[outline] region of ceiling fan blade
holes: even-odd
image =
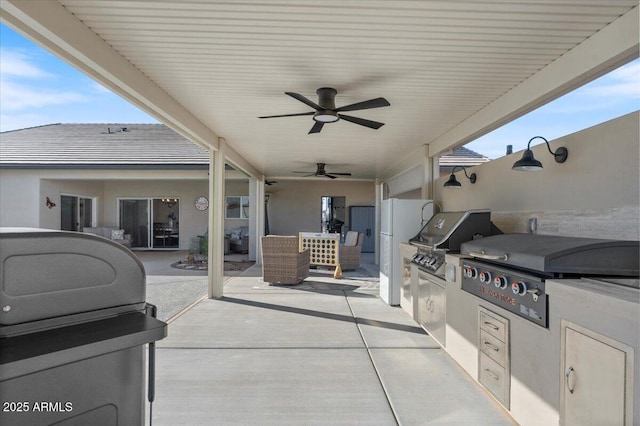
[[[328,178],[332,179],[336,179],[337,177],[338,176],[334,176],[331,174],[324,174],[324,176],[326,176]]]
[[[289,117],[296,116],[303,116],[312,115],[316,113],[314,112],[307,112],[305,113],[301,113],[289,114],[279,115],[265,116],[257,117],[261,119],[268,118]]]
[[[351,176],[351,173],[339,173],[331,172],[332,175],[350,176]]]
[[[318,105],[305,97],[299,94],[291,92],[285,92],[285,94],[286,94],[301,102],[302,102],[316,110],[322,110],[323,108]]]
[[[377,98],[344,106],[333,110],[337,112],[346,111],[351,111],[369,109],[381,107],[390,106],[390,103],[384,98],[381,97]]]
[[[308,133],[309,134],[315,133],[319,133],[322,129],[324,125],[324,122],[316,121],[312,128],[311,129]]]
[[[384,125],[384,123],[368,120],[356,117],[346,115],[342,114],[339,114],[340,118],[353,123],[374,129],[378,129]]]

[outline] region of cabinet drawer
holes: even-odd
[[[480,307],[479,321],[480,319],[480,329],[485,331],[497,338],[504,343],[506,340],[507,320],[492,314],[485,310]]]
[[[501,366],[506,368],[507,355],[507,351],[506,344],[493,336],[484,330],[480,330],[480,339],[479,341],[480,351],[487,355]]]
[[[509,381],[508,374],[504,367],[501,366],[484,353],[480,352],[479,375],[479,382],[485,386],[506,408],[509,408]]]

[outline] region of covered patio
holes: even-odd
[[[498,306],[489,306],[502,323],[502,351],[510,361],[499,365],[504,378],[499,389],[510,397],[509,403],[491,398],[479,382],[483,370],[480,315],[487,310],[486,301],[462,290],[462,255],[446,254],[446,343],[441,346],[399,308],[386,305],[378,298],[376,284],[362,276],[336,280],[317,272],[296,287],[267,286],[261,279],[260,264],[229,280],[224,280],[225,164],[249,177],[251,250],[260,262],[260,240],[268,220],[276,234],[278,223],[294,224],[288,235],[309,231],[298,223],[320,223],[318,206],[300,202],[300,194],[344,195],[344,187],[356,188],[346,196],[376,210],[372,230],[377,243],[370,264],[380,261],[381,203],[392,196],[433,201],[449,212],[490,209],[492,224],[506,233],[536,233],[561,236],[640,240],[639,114],[637,110],[530,148],[545,168],[535,176],[512,169],[531,137],[544,136],[549,123],[540,123],[514,143],[516,152],[473,167],[473,181],[463,169],[456,173],[460,186],[452,191],[443,185],[448,176],[440,176],[440,157],[640,57],[638,0],[365,1],[225,1],[1,0],[1,20],[207,151],[209,158],[207,204],[208,258],[207,297],[170,321],[168,337],[159,342],[154,424],[512,424],[534,425],[561,424],[573,413],[587,413],[593,406],[588,396],[572,409],[565,409],[565,378],[565,321],[603,337],[601,347],[614,339],[630,348],[616,375],[621,381],[618,415],[629,425],[640,420],[640,371],[637,289],[592,291],[581,283],[571,286],[557,280],[547,326],[534,326]],[[278,182],[279,211],[266,213],[265,199],[271,183]],[[40,202],[27,212],[41,223],[52,212]],[[22,209],[23,197],[13,197],[4,205]],[[565,161],[553,160],[559,147],[569,153]],[[321,164],[338,179],[312,171]],[[335,106],[321,96],[336,91]],[[600,371],[597,361],[585,371]]]
[[[205,299],[171,320],[169,336],[157,344],[156,397],[153,407],[153,424],[158,426],[179,424],[198,425],[225,424],[280,425],[369,425],[468,424],[494,426],[515,424],[511,419],[401,308],[388,306],[378,298],[377,278],[347,273],[343,279],[333,279],[329,271],[317,271],[298,286],[270,286],[262,281],[260,266],[255,266],[225,282],[225,298]],[[367,263],[366,269],[375,272],[375,265]]]
[[[438,192],[439,157],[638,57],[638,6],[636,1],[572,1],[560,4],[550,1],[527,3],[505,0],[488,4],[476,1],[447,2],[431,1],[324,2],[312,5],[300,0],[277,5],[270,2],[85,1],[81,0],[36,1],[2,0],[2,20],[190,140],[210,151],[209,189],[210,271],[209,297],[223,296],[224,192],[225,162],[249,176],[249,198],[264,200],[266,181],[301,180],[294,172],[322,162],[333,172],[344,166],[351,175],[346,180],[376,182],[374,202],[394,194],[387,189],[393,187],[416,198],[435,199],[446,209],[458,209],[461,203]],[[357,124],[350,118],[324,125],[322,132],[310,132],[316,90],[325,87],[337,90],[336,107],[382,98],[391,105],[356,112],[378,130]],[[260,258],[258,238],[264,231],[265,213],[257,201],[250,222],[256,259]],[[504,197],[475,191],[482,205],[462,208],[487,207],[487,203],[499,205],[502,210],[520,210],[518,201],[502,204]],[[281,114],[307,115],[262,120],[257,117]],[[312,184],[327,178],[310,176],[305,182]],[[301,215],[292,211],[287,219]],[[523,143],[533,135],[523,135]]]

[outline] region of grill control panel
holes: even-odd
[[[547,309],[548,305],[548,298],[545,292],[545,284],[542,278],[506,268],[496,266],[473,260],[466,260],[463,265],[462,289],[483,299],[501,307],[519,316],[544,327],[548,327]]]
[[[444,267],[445,257],[444,253],[437,252],[423,253],[419,252],[412,257],[411,262],[418,265],[420,268],[438,276],[444,276]]]

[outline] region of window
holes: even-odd
[[[230,219],[249,219],[249,196],[226,196],[226,203],[225,218]]]

